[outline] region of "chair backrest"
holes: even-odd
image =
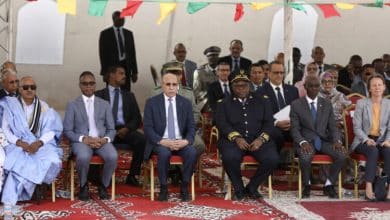
[[[388,95],[386,95],[385,98],[390,99],[390,94]]]
[[[355,109],[355,104],[352,104],[344,110],[342,116],[344,124],[345,143],[345,146],[349,148],[349,147],[352,142],[354,138],[353,123],[353,116]]]
[[[215,127],[217,126],[213,126],[211,129],[210,133],[209,144],[209,148],[210,150],[214,143],[215,144],[216,144],[218,140],[219,132],[217,128]]]
[[[356,104],[359,99],[361,99],[366,98],[366,97],[358,93],[353,93],[351,94],[350,94],[346,96],[352,103],[352,104]]]
[[[336,85],[336,90],[343,93],[343,94],[348,95],[353,92],[351,90],[351,89],[343,85],[339,84]]]

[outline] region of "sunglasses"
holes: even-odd
[[[334,83],[334,80],[322,80],[322,83],[325,84],[330,83]]]
[[[165,86],[170,87],[170,86],[174,87],[178,86],[178,83],[165,83]]]
[[[97,83],[93,81],[89,81],[91,82],[81,82],[79,83],[83,86],[93,86]]]
[[[34,91],[38,88],[37,87],[36,85],[23,85],[22,88],[24,90],[29,90],[30,89]]]
[[[18,84],[19,82],[19,80],[13,80],[8,82],[10,84]]]

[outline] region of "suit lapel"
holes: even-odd
[[[307,114],[310,122],[311,122],[310,124],[312,127],[314,131],[315,129],[315,121],[313,120],[310,107],[309,107],[310,105],[307,100],[306,97],[303,97],[303,101],[302,103],[304,110],[305,108],[306,114],[306,116]],[[317,111],[318,113],[318,108]]]
[[[105,88],[103,94],[103,99],[108,101],[110,104],[110,98],[109,89],[107,88]]]
[[[271,85],[272,84],[267,84],[267,87],[268,93],[272,102],[271,102],[275,112],[278,112],[279,110],[277,99],[274,91]]]
[[[368,121],[371,127],[372,117],[372,103],[370,99],[367,99],[367,105],[365,105],[366,112],[368,116]]]
[[[182,122],[183,124],[183,111],[179,109],[184,109],[182,108],[182,104],[183,104],[181,99],[177,96],[176,97],[176,107],[177,119],[179,128],[179,132],[181,131],[183,127]]]
[[[165,129],[166,125],[166,115],[165,108],[166,110],[165,103],[165,98],[163,94],[164,93],[161,93],[159,98],[158,101],[159,102],[157,106],[163,106],[162,107],[162,108],[160,107],[159,110],[160,117],[162,121],[162,124]]]
[[[325,125],[320,125],[320,123],[317,123],[318,122],[320,121],[320,117],[324,114],[324,103],[322,99],[318,97],[317,102],[317,119],[315,123],[315,127],[317,128],[317,126],[323,126]]]
[[[99,103],[98,103],[99,101],[95,95],[94,102],[94,116],[96,127],[97,125],[97,124],[100,112]]]
[[[289,105],[291,103],[289,93],[289,91],[286,85],[284,83],[283,86],[284,97],[286,105]]]
[[[78,109],[79,109],[83,119],[88,122],[88,117],[86,107],[83,100],[82,96],[80,96],[77,100]]]

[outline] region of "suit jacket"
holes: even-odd
[[[233,61],[231,55],[226,56],[222,57],[219,60],[219,62],[225,62],[229,64],[231,73],[229,76],[229,81],[230,81],[240,72],[233,72]],[[247,75],[249,75],[252,62],[252,61],[244,57],[240,57],[240,63],[239,61],[240,66],[240,70],[244,70],[245,71]]]
[[[69,138],[72,143],[79,142],[79,136],[89,136],[89,128],[87,112],[81,95],[73,101],[70,101],[67,106],[64,119],[64,131],[65,135]],[[113,141],[116,133],[115,128],[112,112],[110,105],[107,101],[95,96],[94,101],[94,117],[99,137],[108,137]]]
[[[264,81],[261,85],[261,86],[258,87],[256,91],[255,89],[255,85],[251,82],[249,84],[250,88],[250,92],[252,92],[260,95],[261,89],[264,85]]]
[[[114,65],[118,65],[120,63],[119,59],[119,55],[117,43],[115,35],[114,28],[110,27],[100,32],[99,43],[99,55],[101,66],[101,75],[104,75],[109,67]],[[136,57],[135,46],[133,34],[130,30],[123,28],[125,56],[126,66],[126,76],[129,77],[133,75],[138,73]]]
[[[144,159],[147,160],[149,159],[153,148],[158,146],[158,142],[162,139],[167,125],[166,118],[165,102],[163,93],[152,97],[147,100],[145,105],[144,112],[144,132],[146,137],[147,143],[144,155]],[[176,95],[176,104],[177,118],[179,129],[183,139],[189,140],[189,145],[193,145],[195,134],[195,124],[190,101],[180,95]]]
[[[337,141],[341,141],[339,132],[336,126],[332,105],[330,102],[318,96],[317,105],[317,118],[316,122],[313,121],[309,104],[306,99],[306,97],[301,97],[291,103],[290,119],[291,121],[291,135],[293,139],[294,143],[298,144],[303,141],[313,142],[317,134],[322,141],[333,143]]]
[[[134,131],[140,127],[142,120],[142,119],[138,105],[135,97],[133,93],[125,90],[119,90],[121,91],[123,106],[122,105],[123,109],[122,108],[124,118],[125,126],[126,127],[130,130],[130,132]],[[109,102],[110,104],[110,96],[108,87],[103,89],[95,92],[95,95]]]
[[[207,94],[209,104],[212,111],[212,112],[216,112],[216,109],[218,100],[220,100],[224,98],[224,95],[223,90],[219,81],[220,80],[214,81],[216,82],[211,83],[208,89]],[[232,91],[232,90],[229,82],[229,87],[231,93]]]
[[[358,93],[364,96],[368,97],[369,94],[366,93],[368,92],[366,87],[364,83],[362,82],[364,81],[360,81],[358,82],[351,87],[353,88],[351,88],[353,93]]]
[[[259,92],[261,96],[268,96],[271,103],[272,108],[272,112],[275,113],[279,111],[278,102],[277,103],[277,98],[273,89],[269,82],[265,82]],[[283,84],[283,93],[286,105],[290,105],[292,101],[293,101],[299,98],[299,96],[297,88],[293,86],[285,84]]]
[[[185,70],[185,74],[186,80],[187,85],[186,86],[191,88],[192,90],[193,88],[194,72],[197,68],[197,64],[194,62],[190,60],[185,60],[184,66]]]
[[[351,145],[351,151],[353,151],[360,143],[364,143],[368,138],[370,131],[372,123],[372,102],[370,98],[358,100],[353,117],[353,128],[355,136],[353,141]],[[390,100],[383,98],[381,105],[380,128],[380,135],[377,141],[378,144],[390,139]]]

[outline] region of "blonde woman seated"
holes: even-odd
[[[304,87],[304,83],[307,76],[311,75],[313,76],[317,76],[318,74],[318,67],[315,62],[310,62],[312,63],[308,63],[305,67],[304,73],[301,81],[296,82],[294,86],[298,89],[299,95],[299,97],[303,97],[306,95],[306,91]]]
[[[372,184],[375,177],[378,160],[381,155],[384,161],[384,172],[388,175],[390,175],[390,100],[382,98],[386,88],[383,76],[378,74],[374,74],[369,78],[367,83],[370,96],[369,98],[363,99],[358,101],[353,118],[354,133],[355,137],[351,146],[351,150],[360,154],[364,154],[366,158],[366,169],[364,178],[366,182],[366,187],[365,196],[367,200],[374,201],[375,197]],[[387,199],[390,199],[390,190],[388,190]]]

